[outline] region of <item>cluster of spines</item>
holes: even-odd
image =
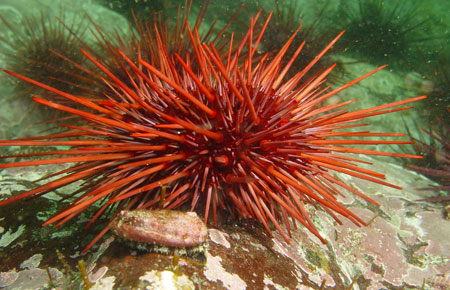
[[[214,222],[217,206],[227,210],[234,216],[257,219],[271,234],[270,221],[287,242],[291,233],[289,217],[299,221],[322,241],[326,242],[315,227],[304,205],[309,203],[322,208],[340,223],[336,212],[358,225],[365,225],[363,221],[337,201],[336,194],[345,189],[373,203],[377,203],[330,174],[329,170],[339,172],[395,188],[400,188],[382,180],[384,175],[359,167],[356,163],[368,163],[336,153],[349,153],[418,158],[413,155],[343,147],[339,145],[394,144],[412,143],[407,141],[345,139],[341,137],[398,137],[404,134],[338,131],[365,125],[348,124],[373,116],[411,108],[410,106],[395,108],[424,98],[419,97],[351,112],[343,108],[353,100],[331,105],[322,105],[323,101],[378,71],[381,67],[334,90],[322,86],[335,65],[320,71],[307,81],[302,78],[334,44],[342,34],[338,35],[309,65],[285,82],[285,75],[305,44],[299,46],[291,59],[285,61],[284,57],[298,30],[275,56],[265,55],[255,60],[255,50],[262,38],[270,16],[258,34],[253,30],[259,14],[251,19],[250,28],[241,42],[235,46],[232,35],[226,53],[219,53],[214,46],[201,43],[196,27],[192,32],[186,21],[193,53],[182,57],[175,53],[169,55],[161,39],[156,37],[160,60],[157,67],[141,58],[135,63],[117,48],[117,55],[129,68],[121,74],[129,76],[127,80],[120,79],[103,64],[85,51],[81,52],[107,76],[103,79],[110,91],[102,101],[96,101],[67,93],[9,71],[8,73],[86,108],[82,110],[34,96],[36,102],[79,117],[88,123],[82,126],[65,125],[69,130],[59,134],[0,142],[0,146],[69,145],[72,149],[27,155],[60,155],[64,157],[4,164],[0,168],[62,163],[78,163],[73,166],[51,175],[60,177],[25,193],[0,202],[0,206],[22,198],[40,195],[79,180],[84,180],[83,192],[69,205],[43,224],[59,226],[98,202],[102,205],[87,226],[103,215],[113,218],[123,209],[156,207],[159,203],[162,186],[168,185],[170,189],[163,204],[166,209],[177,208],[189,202],[192,211],[203,203],[206,222],[212,209]],[[89,249],[108,229],[108,225],[85,249]],[[284,233],[280,220],[285,224],[288,235]]]

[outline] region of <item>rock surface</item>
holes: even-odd
[[[4,261],[0,266],[0,271],[5,273],[19,268],[22,263],[37,254],[43,255],[38,268],[19,270],[14,286],[28,283],[26,277],[35,275],[42,285],[48,285],[47,267],[53,267],[64,273],[64,278],[59,280],[61,285],[69,283],[83,284],[76,264],[81,259],[87,261],[90,277],[102,267],[104,277],[95,283],[119,287],[150,287],[157,284],[153,279],[166,280],[167,285],[185,285],[186,289],[194,285],[199,289],[320,289],[323,283],[323,289],[347,289],[352,285],[353,289],[448,289],[449,285],[450,262],[450,221],[445,219],[439,206],[415,201],[428,195],[416,189],[430,182],[418,174],[389,163],[371,160],[374,164],[371,168],[387,175],[387,181],[403,187],[402,191],[372,184],[362,180],[350,179],[346,182],[380,203],[380,207],[368,204],[364,200],[350,195],[340,200],[368,223],[367,227],[357,227],[342,217],[343,225],[339,225],[323,211],[316,211],[312,216],[321,234],[329,241],[325,246],[314,236],[299,226],[288,245],[277,233],[273,238],[268,237],[263,227],[254,223],[240,223],[233,226],[209,227],[209,244],[206,264],[183,258],[175,268],[172,264],[173,257],[161,254],[137,252],[116,241],[105,243],[101,249],[97,246],[82,258],[78,252],[89,240],[83,239],[82,220],[68,226],[55,229],[39,228],[39,217],[49,216],[48,208],[57,208],[59,201],[42,198],[8,205],[0,213],[0,226],[5,229],[0,240],[10,232],[16,232],[19,226],[24,225],[23,233],[9,244],[0,248],[0,258]],[[15,180],[22,188],[21,178],[27,178],[36,173],[31,168],[2,170],[0,188],[15,188],[11,180]],[[56,258],[55,248],[63,253],[73,273],[69,275],[61,261]],[[11,218],[11,212],[27,212],[20,220]]]

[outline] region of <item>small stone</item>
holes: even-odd
[[[233,233],[229,236],[231,237],[235,240],[240,240],[240,237],[238,233]]]
[[[50,276],[53,281],[58,281],[64,279],[64,274],[56,268],[54,268],[50,267],[48,270]]]
[[[106,273],[108,271],[108,267],[104,266],[100,268],[93,274],[92,273],[88,275],[88,278],[91,283],[95,283],[99,280],[103,278],[103,277]]]
[[[41,254],[36,254],[24,261],[20,264],[20,268],[23,269],[30,269],[28,270],[34,269],[38,267],[43,258],[43,255]]]
[[[112,229],[120,238],[136,242],[154,244],[154,245],[172,247],[194,247],[202,244],[206,242],[208,234],[207,228],[203,221],[193,212],[185,212],[173,210],[156,210],[139,209],[135,210],[122,210],[112,223]]]
[[[227,239],[227,238],[229,235],[218,230],[214,229],[209,229],[209,236],[211,241],[215,243],[223,246],[228,249],[231,246]]]
[[[150,289],[157,290],[155,289],[176,290],[180,289],[185,290],[196,289],[194,283],[185,275],[178,275],[171,271],[159,271],[154,270],[145,273],[145,275],[140,277],[139,280],[149,283],[150,285],[145,288]]]
[[[6,232],[0,237],[0,247],[7,247],[24,233],[25,229],[25,227],[24,225],[20,225],[16,231],[14,232],[10,229]]]
[[[429,80],[424,80],[420,85],[420,89],[421,93],[426,94],[431,94],[434,90],[435,85],[433,81]]]
[[[14,268],[13,270],[12,270],[8,272],[0,272],[0,288],[6,287],[14,283],[17,279],[19,275]]]
[[[110,276],[108,277],[103,278],[96,282],[96,284],[89,289],[91,290],[112,290],[117,288],[114,288],[116,278],[114,276]]]
[[[20,271],[16,280],[10,286],[11,289],[40,289],[48,285],[49,279],[47,271],[42,269],[36,268],[36,269]]]

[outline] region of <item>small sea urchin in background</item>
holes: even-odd
[[[346,31],[340,44],[341,48],[349,53],[358,57],[366,61],[382,64],[388,64],[397,68],[407,66],[407,63],[412,66],[416,65],[415,61],[420,59],[417,47],[426,41],[435,38],[431,30],[432,19],[424,13],[421,13],[422,9],[420,1],[392,1],[370,0],[361,0],[357,1],[341,1],[339,12],[341,17],[345,21],[342,28]],[[351,5],[356,2],[356,7]]]
[[[83,17],[76,16],[68,17],[62,6],[56,14],[50,10],[43,10],[36,14],[24,17],[19,25],[14,24],[8,19],[0,17],[0,23],[7,28],[0,37],[2,44],[0,51],[5,57],[6,63],[6,68],[38,81],[46,83],[55,88],[76,94],[83,90],[84,82],[80,82],[84,74],[74,66],[72,62],[83,65],[86,61],[81,52],[82,44],[79,39],[83,37],[87,28],[83,21]],[[36,87],[28,83],[20,82],[17,86],[18,94],[27,96],[31,94],[46,93],[46,89],[38,91]],[[64,57],[68,58],[73,62],[66,61]]]
[[[215,222],[218,210],[227,212],[231,217],[258,220],[271,235],[273,225],[288,242],[294,220],[299,222],[322,241],[326,242],[312,222],[309,205],[325,211],[340,223],[339,215],[347,218],[357,225],[365,225],[364,221],[342,205],[336,198],[346,190],[376,205],[375,201],[333,176],[333,171],[395,188],[400,187],[384,182],[384,175],[361,167],[364,162],[346,153],[406,157],[419,157],[412,155],[361,149],[349,145],[384,144],[403,144],[412,142],[397,140],[361,140],[361,137],[397,137],[405,135],[392,133],[372,133],[364,129],[349,131],[344,130],[366,125],[354,123],[366,118],[411,108],[408,104],[424,98],[419,97],[355,111],[348,111],[346,107],[352,100],[330,105],[322,105],[324,101],[378,71],[382,66],[334,90],[322,85],[335,66],[319,71],[311,80],[304,77],[335,43],[341,35],[334,38],[311,63],[290,78],[286,76],[302,46],[294,47],[293,58],[285,58],[298,29],[276,55],[255,58],[256,49],[263,38],[264,28],[256,34],[255,26],[260,14],[252,18],[248,32],[242,40],[230,38],[225,55],[219,54],[215,46],[202,43],[195,29],[187,27],[192,53],[184,55],[169,54],[161,41],[157,41],[158,63],[148,63],[142,55],[135,63],[121,51],[117,49],[118,58],[126,63],[123,74],[129,78],[126,82],[120,79],[86,51],[81,52],[104,73],[100,76],[110,89],[105,99],[87,98],[70,94],[13,72],[8,73],[66,99],[65,103],[34,96],[35,102],[79,117],[86,124],[68,127],[65,133],[22,139],[0,141],[0,146],[35,146],[66,145],[69,149],[45,152],[53,158],[2,164],[1,168],[67,163],[76,163],[65,169],[52,174],[52,180],[34,189],[0,202],[3,205],[22,199],[44,194],[77,181],[85,181],[77,192],[76,199],[43,224],[60,226],[92,206],[97,206],[98,210],[88,224],[115,217],[122,210],[153,208],[159,207],[162,193],[166,191],[162,206],[166,209],[185,208],[202,212],[205,221]],[[88,249],[110,229],[107,225],[84,250]],[[270,15],[262,26],[267,27]]]
[[[441,121],[436,124],[437,128],[422,129],[422,131],[426,133],[429,138],[429,144],[421,140],[415,139],[417,147],[424,152],[423,154],[430,160],[431,164],[426,164],[421,166],[415,165],[408,165],[409,167],[422,174],[423,174],[441,184],[440,185],[432,186],[422,189],[437,192],[435,193],[439,196],[423,199],[424,201],[437,202],[446,202],[450,201],[450,127]],[[440,191],[444,195],[439,195]]]
[[[187,20],[192,18],[193,26],[193,30],[200,30],[202,26],[208,7],[209,1],[204,1],[196,17],[191,16],[192,0],[186,0],[184,6],[178,6],[176,21],[173,21],[169,18],[165,18],[163,13],[159,12],[153,11],[151,19],[146,21],[142,16],[142,11],[132,12],[132,20],[129,31],[121,31],[117,30],[112,34],[105,33],[101,28],[94,24],[94,35],[98,42],[96,48],[85,46],[86,51],[102,63],[106,68],[123,82],[128,85],[132,85],[128,73],[128,64],[119,54],[118,49],[134,62],[141,58],[157,67],[161,66],[165,59],[160,57],[161,52],[168,55],[178,54],[182,56],[194,53],[194,48],[191,44],[190,33],[187,28],[188,22]],[[199,41],[203,43],[214,43],[219,50],[223,52],[227,49],[223,34],[241,9],[238,9],[236,13],[232,16],[226,25],[218,30],[214,22],[210,27],[199,32]],[[102,76],[97,77],[98,88],[103,86]],[[161,46],[164,47],[164,51],[159,50]],[[190,64],[195,67],[196,63]]]
[[[170,8],[176,8],[176,4],[174,4],[172,0],[144,0],[138,1],[118,0],[114,1],[106,0],[100,0],[99,3],[117,12],[126,16],[130,21],[133,18],[132,11],[138,11],[143,16],[151,18],[152,12],[159,11]]]
[[[271,14],[271,20],[265,29],[264,37],[256,51],[260,54],[264,54],[269,53],[274,54],[282,49],[284,44],[288,41],[292,34],[301,26],[302,27],[293,40],[291,46],[296,48],[303,43],[303,47],[298,55],[295,59],[287,76],[290,76],[307,66],[328,43],[327,43],[339,30],[333,31],[328,30],[324,32],[320,29],[320,25],[326,17],[326,11],[329,5],[329,1],[323,4],[314,16],[308,15],[311,18],[309,23],[305,21],[304,13],[306,13],[303,5],[300,6],[297,1],[289,1],[281,3],[275,0],[275,8],[272,14],[262,6],[262,19],[265,20]],[[319,69],[330,66],[333,62],[329,59],[330,51],[327,54],[319,59],[315,65]],[[286,59],[291,59],[296,50],[290,48],[283,57]],[[306,78],[313,76],[316,71],[314,70],[307,73]]]

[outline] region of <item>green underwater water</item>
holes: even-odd
[[[244,4],[245,6],[227,30],[228,35],[234,30],[236,39],[243,36],[249,24],[250,15],[255,15],[261,8],[266,16],[271,9],[275,13],[261,43],[261,52],[273,52],[279,50],[299,25],[304,25],[291,50],[303,40],[307,42],[298,59],[306,59],[299,64],[298,69],[305,65],[335,36],[342,30],[346,30],[345,34],[325,57],[326,61],[315,66],[316,71],[334,62],[339,64],[332,75],[330,83],[336,85],[350,79],[354,70],[356,76],[368,71],[372,67],[387,64],[386,70],[395,74],[390,81],[375,88],[375,93],[379,93],[379,97],[363,99],[364,106],[395,100],[421,94],[431,95],[428,99],[418,105],[423,107],[417,118],[416,123],[433,121],[437,114],[447,122],[449,119],[445,109],[450,104],[448,95],[449,31],[449,4],[445,1],[353,1],[324,0],[320,1],[230,1],[211,1],[200,30],[206,31],[216,21],[215,28],[216,32],[227,23],[228,19]],[[2,0],[1,15],[15,29],[11,29],[6,25],[2,25],[3,53],[0,59],[3,68],[14,69],[14,65],[21,69],[21,64],[11,60],[10,54],[15,54],[11,45],[22,45],[14,41],[27,21],[45,11],[45,18],[61,17],[80,31],[81,39],[95,46],[95,40],[88,30],[92,26],[86,17],[86,13],[104,32],[112,34],[116,31],[127,32],[128,22],[132,20],[132,11],[144,18],[150,19],[154,11],[158,11],[171,20],[172,27],[176,21],[178,5],[184,5],[184,1],[77,1],[75,5],[69,1],[14,1]],[[18,93],[15,87],[20,87],[16,80],[2,74],[3,113],[0,120],[4,125],[0,133],[2,139],[32,135],[35,123],[49,112],[40,108],[32,103],[22,102],[15,97]],[[197,0],[192,3],[190,21],[195,23],[195,18],[202,8],[202,1]],[[369,90],[376,85],[364,83]],[[28,90],[25,94],[30,95],[35,92]],[[402,121],[398,120],[390,124],[398,124]],[[400,118],[402,114],[397,114],[394,118]],[[378,103],[374,101],[378,99],[383,99]],[[33,37],[39,37],[39,32]]]
[[[370,130],[377,132],[406,132],[414,138],[438,148],[440,154],[450,154],[450,150],[443,143],[449,144],[450,133],[444,126],[450,124],[449,66],[450,62],[450,1],[347,1],[343,0],[315,1],[298,0],[296,4],[290,1],[227,1],[211,0],[199,31],[205,33],[216,22],[213,34],[217,33],[245,2],[244,7],[225,33],[227,38],[233,30],[236,39],[245,36],[251,17],[263,8],[262,19],[273,9],[276,13],[271,20],[277,25],[269,26],[257,51],[273,53],[279,50],[299,25],[304,25],[294,46],[298,46],[303,39],[307,41],[297,69],[302,68],[310,61],[343,29],[347,32],[314,69],[312,74],[337,62],[336,68],[326,83],[335,88],[387,63],[387,68],[339,94],[339,100],[359,99],[350,109],[360,109],[428,94],[427,99],[415,104],[415,109],[371,118]],[[143,19],[152,19],[154,10],[159,11],[174,24],[177,18],[178,8],[185,1],[127,1],[87,0],[83,1],[25,0],[0,0],[0,16],[3,22],[0,26],[0,68],[25,71],[37,62],[21,62],[15,51],[29,44],[27,20],[34,19],[31,25],[38,33],[32,37],[40,38],[40,21],[60,17],[88,46],[101,50],[90,29],[96,30],[93,23],[104,33],[113,37],[117,31],[126,39],[133,17],[131,9]],[[61,261],[53,254],[56,247],[62,251],[75,271],[74,280],[81,286],[81,277],[76,267],[78,256],[69,259],[74,245],[78,252],[94,235],[87,237],[78,222],[69,223],[65,229],[40,228],[40,224],[59,210],[58,201],[69,192],[75,191],[81,184],[75,184],[69,188],[58,190],[46,199],[34,199],[33,204],[24,202],[15,207],[0,208],[0,249],[0,257],[8,262],[0,265],[0,272],[10,271],[37,251],[45,254],[45,264],[62,270]],[[47,120],[61,117],[31,101],[31,95],[44,93],[2,72],[0,76],[0,141],[44,134],[54,125],[46,124]],[[34,188],[33,180],[52,173],[52,169],[39,169],[25,172],[16,171],[0,172],[0,198],[4,198],[6,192],[20,192]],[[438,154],[408,145],[403,148],[385,145],[376,145],[364,148],[424,155],[425,159],[414,164],[427,169],[449,170]],[[39,63],[30,73],[52,82],[59,77],[65,79],[60,88],[78,94],[77,87],[70,83],[70,75]],[[330,274],[333,263],[340,263],[315,252],[308,262]],[[48,148],[0,147],[0,155],[23,154],[48,151]],[[195,0],[191,8],[189,23],[195,23],[195,18],[201,10],[202,1]],[[428,175],[429,181],[418,181],[421,187],[447,182],[443,178]],[[381,157],[382,162],[392,162],[401,167],[413,161]],[[441,144],[421,130],[431,128],[445,141]],[[449,195],[447,190],[435,190],[423,195],[428,197]],[[81,221],[86,221],[96,212],[92,210],[81,215]],[[8,256],[9,246],[19,243],[14,249],[15,257]],[[63,47],[64,52],[70,52],[69,58],[79,58],[71,52],[72,47]],[[123,257],[127,255],[121,247],[113,246]],[[22,222],[32,220],[26,224],[27,232],[23,236]],[[437,212],[441,212],[442,206],[429,205]],[[320,282],[309,282],[317,288]],[[90,258],[93,264],[99,257]],[[416,288],[394,288],[386,289],[420,289]],[[75,44],[78,38],[69,39]],[[57,20],[52,25],[61,25]],[[54,147],[62,150],[68,147]]]

